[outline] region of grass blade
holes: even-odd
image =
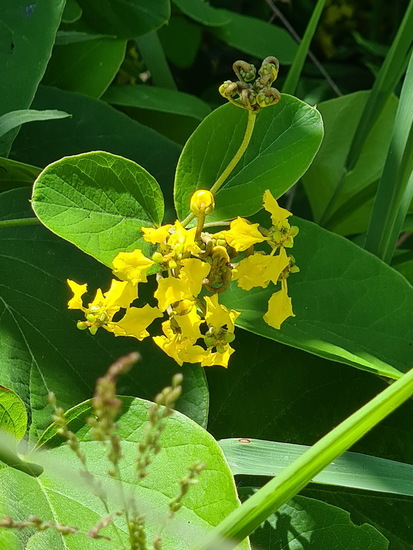
[[[374,204],[366,240],[365,248],[385,261],[390,262],[399,233],[402,229],[403,223],[413,196],[413,57],[412,53],[402,89],[394,126],[392,138]]]
[[[296,55],[287,75],[285,82],[282,89],[283,93],[294,94],[307,56],[309,51],[310,45],[314,35],[325,4],[325,0],[318,0],[318,1],[313,11],[312,15],[300,44]]]

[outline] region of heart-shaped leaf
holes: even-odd
[[[162,193],[156,180],[143,168],[132,161],[104,152],[93,152],[71,157],[66,157],[48,166],[39,176],[34,184],[32,202],[34,211],[43,224],[56,234],[74,244],[103,263],[110,266],[113,259],[119,252],[139,248],[148,253],[150,249],[148,243],[143,240],[140,230],[142,226],[160,225],[164,210]]]

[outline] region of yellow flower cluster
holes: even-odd
[[[199,363],[203,366],[220,365],[227,368],[229,359],[234,350],[230,345],[234,338],[235,319],[241,314],[219,303],[219,295],[234,281],[244,290],[281,283],[281,288],[271,296],[264,319],[270,326],[278,329],[286,318],[293,315],[291,301],[287,293],[287,278],[290,272],[299,271],[285,249],[293,246],[293,239],[299,230],[286,221],[291,213],[280,207],[269,191],[264,194],[263,206],[271,214],[272,228],[264,229],[239,217],[231,222],[230,229],[213,234],[202,230],[205,218],[214,208],[214,197],[209,191],[199,190],[191,198],[191,210],[198,218],[198,226],[188,230],[178,221],[155,228],[143,226],[142,231],[144,240],[158,247],[150,259],[139,250],[119,253],[113,261],[113,273],[118,279],[113,279],[109,290],[104,294],[99,288],[94,299],[85,308],[82,297],[87,291],[87,285],[68,280],[73,295],[68,304],[69,309],[78,309],[84,312],[86,320],[78,322],[78,329],[88,329],[93,335],[101,327],[117,336],[131,336],[141,340],[149,336],[148,327],[156,318],[168,317],[162,323],[162,335],[154,336],[153,341],[181,366],[184,362]],[[138,284],[147,282],[148,270],[157,274],[157,288],[154,294],[158,306],[145,305],[139,308],[132,305],[138,294]],[[254,250],[254,245],[266,242],[271,248],[270,254]],[[122,309],[126,311],[120,319],[114,320],[115,315]]]

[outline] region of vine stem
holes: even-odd
[[[19,219],[15,219],[5,220],[0,221],[0,228],[5,227],[23,226],[32,225],[36,225],[40,223],[40,221],[36,218],[23,218]]]
[[[244,136],[239,148],[225,169],[210,189],[211,194],[216,194],[225,182],[242,157],[248,146],[252,136],[256,120],[257,112],[249,110],[247,124]],[[190,213],[181,223],[184,228],[187,225],[195,218],[195,214]]]

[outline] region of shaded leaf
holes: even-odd
[[[198,22],[204,25],[212,27],[230,23],[232,19],[232,13],[226,10],[218,9],[211,6],[206,2],[202,0],[172,0],[173,4],[179,8],[185,15]]]
[[[148,6],[147,0],[134,0],[130,2],[126,2],[123,0],[77,0],[83,11],[83,18],[91,27],[96,29],[102,33],[114,35],[119,38],[130,39],[146,34],[160,27],[168,21],[170,14],[170,5],[169,0],[151,0],[150,6]]]
[[[288,550],[310,548],[334,550],[384,550],[388,549],[388,542],[384,536],[372,526],[364,522],[360,526],[355,524],[349,513],[341,509],[310,498],[296,496],[267,519],[251,536],[251,542],[259,548],[275,550]],[[255,493],[253,488],[241,488],[240,495],[243,500]]]
[[[71,113],[73,118],[55,122],[34,123],[22,128],[11,155],[15,159],[30,164],[43,167],[65,156],[73,155],[94,150],[104,150],[130,159],[141,165],[156,178],[164,190],[171,190],[175,167],[180,149],[178,145],[133,120],[102,102],[74,93],[46,87],[40,87],[32,107],[41,109],[51,105]]]
[[[126,41],[103,38],[93,40],[72,42],[68,44],[55,46],[43,80],[43,84],[81,93],[96,98],[100,97],[115,77],[124,58],[126,47]]]
[[[217,37],[230,46],[244,53],[251,55],[260,59],[264,59],[268,56],[272,55],[278,58],[281,64],[291,64],[297,51],[298,46],[291,36],[286,30],[259,19],[232,12],[227,12],[231,19],[229,22],[211,29]]]
[[[50,56],[56,33],[66,0],[57,0],[51,3],[39,2],[29,3],[25,0],[3,0],[0,16],[0,67],[2,77],[0,81],[0,96],[2,100],[0,106],[0,115],[13,111],[29,108]],[[1,156],[7,154],[17,132],[14,131],[0,140],[0,150]]]
[[[30,165],[14,161],[13,160],[0,157],[0,191],[5,191],[16,187],[32,185],[34,181],[41,171],[41,169]]]

